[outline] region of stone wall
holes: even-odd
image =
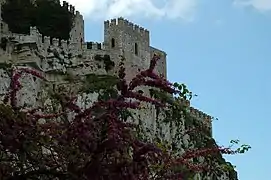
[[[117,19],[113,19],[104,22],[104,43],[105,49],[113,53],[117,56],[120,54],[124,55],[126,59],[125,63],[128,72],[131,72],[127,76],[128,80],[141,70],[147,68],[149,64],[151,56],[150,51],[150,44],[149,31],[127,20],[122,18]]]
[[[156,48],[150,46],[150,53],[152,58],[154,54],[156,54],[160,55],[160,59],[157,63],[157,67],[156,68],[158,75],[160,75],[164,77],[166,80],[167,78],[167,65],[166,58],[167,54],[163,51]]]
[[[44,82],[25,72],[20,80],[23,87],[17,93],[19,101],[17,106],[32,107],[45,106],[49,108],[52,104],[53,99],[49,95],[50,90],[60,91],[70,93],[76,93],[82,84],[80,81],[88,74],[116,74],[118,70],[118,65],[122,56],[125,57],[126,78],[129,82],[137,73],[148,68],[150,61],[154,54],[159,54],[161,58],[155,70],[158,74],[167,78],[166,54],[165,52],[150,46],[150,35],[149,31],[123,18],[114,19],[104,22],[104,42],[85,42],[84,37],[84,22],[83,17],[78,11],[74,12],[76,8],[63,1],[63,5],[75,14],[74,28],[70,32],[71,37],[69,41],[61,40],[54,38],[44,36],[40,34],[36,27],[30,27],[30,34],[16,34],[9,32],[4,22],[0,21],[4,25],[1,29],[0,37],[7,40],[5,49],[0,48],[0,104],[8,92],[11,80],[5,67],[13,66],[19,68],[27,68],[39,71],[48,79],[48,82]],[[155,130],[157,126],[156,118],[157,114],[154,106],[147,104],[143,104],[141,110],[134,111],[136,120],[145,119],[145,127]],[[89,107],[93,102],[97,100],[97,93],[83,93],[78,95],[77,104],[83,108]],[[204,121],[207,126],[212,130],[211,117],[200,111],[190,106],[190,113],[200,121]],[[115,63],[115,67],[107,72],[105,69],[105,63],[96,59],[97,55],[104,57],[104,55],[109,55],[110,59]],[[170,140],[172,135],[170,127],[164,126],[163,130],[165,135],[166,139]],[[149,96],[149,89],[145,87],[140,87],[135,90],[142,90],[145,95]],[[185,136],[180,143],[189,146],[189,137]],[[67,80],[67,76],[77,77],[73,83]],[[224,176],[217,179],[226,180],[228,176]],[[0,4],[5,0],[0,0]],[[198,180],[197,176],[194,180]]]

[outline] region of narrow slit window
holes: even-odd
[[[135,43],[135,55],[138,55],[138,45],[139,44]]]
[[[115,39],[113,37],[111,40],[111,47],[114,48],[115,46]]]
[[[3,23],[1,23],[1,33],[3,33]]]

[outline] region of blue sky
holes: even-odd
[[[269,113],[271,106],[271,50],[271,0],[245,0],[241,1],[225,0],[168,0],[166,4],[162,1],[142,0],[119,0],[115,1],[105,0],[95,1],[79,0],[71,1],[85,14],[86,40],[97,41],[102,41],[103,33],[103,19],[108,17],[123,16],[151,30],[151,45],[165,50],[168,55],[167,63],[168,67],[168,76],[170,81],[186,83],[192,92],[200,95],[192,100],[192,105],[219,119],[213,122],[213,128],[214,136],[218,143],[227,145],[231,139],[237,139],[252,146],[251,150],[247,154],[227,157],[237,168],[240,180],[269,180],[268,173],[271,166],[271,155],[267,154],[271,147],[270,143],[271,132],[269,128],[271,124],[269,120]]]

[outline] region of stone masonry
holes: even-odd
[[[51,88],[60,90],[64,88],[67,93],[76,91],[77,84],[71,84],[65,80],[64,75],[69,74],[76,77],[81,78],[89,74],[115,74],[118,70],[117,65],[120,61],[120,55],[125,56],[126,77],[128,81],[142,70],[148,68],[150,61],[154,54],[159,54],[161,58],[155,71],[162,76],[167,77],[166,66],[166,58],[167,54],[163,51],[150,46],[150,32],[147,30],[123,18],[108,20],[104,22],[104,41],[99,43],[97,42],[85,42],[84,35],[84,20],[82,15],[71,5],[64,1],[62,6],[69,9],[75,15],[74,26],[70,33],[70,38],[69,42],[54,38],[51,42],[49,37],[43,36],[39,32],[36,27],[30,27],[30,34],[15,34],[9,31],[7,24],[0,19],[0,39],[4,38],[7,39],[6,49],[0,48],[0,104],[8,92],[11,80],[6,69],[7,66],[35,69],[41,72],[50,81],[45,83],[29,74],[24,74],[20,82],[24,87],[17,92],[18,102],[17,106],[22,106],[27,108],[33,107],[48,106],[52,104],[52,99],[50,99],[47,89]],[[142,118],[148,119],[147,126],[155,126],[155,108],[147,104],[145,110],[138,112]],[[97,98],[97,94],[93,93],[87,94],[79,94],[78,103],[83,109],[89,107]],[[116,64],[115,68],[108,71],[105,70],[102,63],[95,61],[96,55],[109,55],[112,61]],[[211,117],[191,106],[190,110],[193,115],[200,120],[205,121],[211,129]],[[140,88],[144,93],[148,94],[148,88]],[[227,180],[227,176],[223,176],[219,180]],[[0,14],[1,12],[1,5],[5,0],[0,0]],[[194,178],[201,179],[199,176]],[[187,137],[184,142],[188,141]]]

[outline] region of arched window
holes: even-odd
[[[115,39],[113,37],[111,40],[111,47],[114,48],[115,46]]]
[[[138,55],[138,45],[139,44],[135,43],[135,55]]]

